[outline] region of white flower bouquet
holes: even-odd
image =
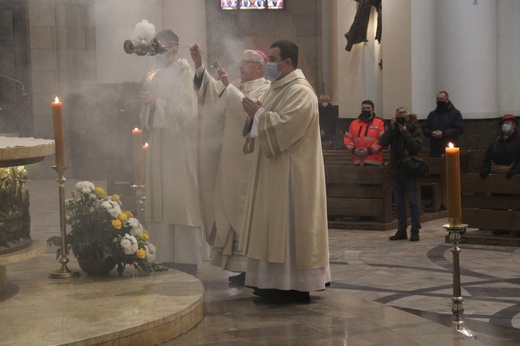
[[[111,260],[117,264],[117,270],[119,274],[123,273],[125,266],[130,265],[139,270],[150,272],[168,269],[154,263],[156,257],[155,246],[148,241],[149,236],[148,232],[130,212],[122,209],[122,204],[118,195],[107,196],[103,188],[99,187],[88,181],[83,181],[76,184],[72,193],[72,198],[65,200],[65,216],[67,224],[71,225],[71,230],[66,236],[67,254],[71,249],[75,257],[86,260]],[[61,239],[56,236],[49,239],[47,243],[61,246]],[[58,248],[58,259],[62,252]]]

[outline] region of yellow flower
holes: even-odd
[[[114,228],[119,229],[121,229],[122,223],[119,219],[115,220],[112,220],[112,224]]]
[[[137,250],[136,255],[139,259],[144,259],[146,257],[146,253],[144,249],[142,248],[141,248]]]
[[[120,200],[120,196],[116,194],[113,194],[111,198],[111,200],[115,202],[119,202]]]
[[[107,196],[107,194],[104,189],[100,187],[96,187],[94,191],[94,192],[99,198],[103,198]]]
[[[72,217],[69,215],[67,215],[65,216],[66,220],[71,220]]]
[[[142,235],[141,234],[141,239],[145,241],[149,239],[149,235],[147,230],[145,229],[144,228]]]
[[[128,216],[124,213],[121,213],[118,217],[119,220],[123,222],[127,220]]]
[[[124,211],[124,212],[127,216],[127,218],[129,218],[133,217],[133,215],[131,211]]]

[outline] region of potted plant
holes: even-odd
[[[154,245],[148,241],[148,232],[130,212],[122,209],[122,204],[118,195],[107,196],[103,188],[95,186],[92,182],[84,181],[76,184],[72,193],[72,198],[65,200],[65,221],[70,227],[70,232],[65,236],[66,254],[72,251],[82,269],[91,275],[101,275],[103,271],[98,272],[89,268],[93,263],[102,262],[108,269],[107,273],[117,265],[118,274],[122,274],[127,264],[141,271],[150,272],[161,270],[167,270],[167,268],[154,263],[156,257]],[[48,245],[61,245],[61,237],[55,236],[48,239]],[[58,249],[57,258],[61,257],[61,249]]]

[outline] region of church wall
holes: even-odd
[[[321,93],[323,89],[321,66],[321,0],[308,0],[288,1],[286,9],[281,11],[221,11],[219,1],[206,0],[206,6],[208,54],[211,60],[218,60],[228,71],[233,79],[238,77],[238,62],[241,58],[241,52],[246,49],[260,49],[267,53],[272,42],[281,39],[287,39],[297,44],[299,48],[299,66],[315,89],[317,93]]]
[[[520,1],[514,0],[500,0],[498,4],[498,44],[499,48],[498,53],[498,77],[499,81],[498,90],[498,94],[500,114],[511,113],[520,116],[520,97],[518,97],[520,88],[520,71],[519,67],[520,55],[520,21],[518,20],[520,16]]]
[[[358,115],[360,101],[368,97],[375,101],[378,115],[388,119],[397,105],[407,106],[423,120],[434,105],[434,93],[443,83],[438,75],[444,67],[436,61],[436,33],[432,26],[438,15],[433,7],[437,0],[412,1],[408,0],[384,1],[385,6],[412,6],[405,12],[394,11],[401,21],[392,19],[383,28],[382,46],[374,40],[376,14],[373,9],[366,43],[355,45],[350,53],[345,50],[346,40],[344,36],[351,26],[358,3],[352,0],[296,0],[288,2],[287,10],[274,13],[246,12],[225,13],[219,9],[219,1],[141,0],[27,0],[28,6],[31,72],[29,89],[33,111],[32,128],[35,137],[53,138],[50,103],[57,95],[63,100],[67,138],[67,157],[71,167],[66,176],[104,179],[110,167],[104,163],[115,154],[106,149],[120,142],[103,143],[102,138],[112,135],[108,128],[131,119],[127,125],[135,124],[135,116],[125,116],[135,110],[136,105],[131,96],[138,91],[138,81],[153,59],[124,54],[121,45],[140,18],[155,21],[159,30],[168,26],[176,31],[186,45],[196,42],[209,54],[211,60],[218,60],[237,78],[237,62],[243,49],[254,47],[267,51],[270,44],[277,39],[291,39],[299,45],[301,54],[300,66],[319,94],[325,91],[331,94],[334,103],[340,105],[340,117],[352,119]],[[454,102],[466,116],[466,131],[460,142],[463,148],[484,148],[493,138],[497,118],[506,113],[520,114],[520,98],[516,96],[520,80],[520,73],[516,67],[520,50],[518,14],[520,10],[520,2],[513,0],[494,1],[498,4],[496,39],[497,80],[495,84],[497,104],[493,109],[486,106],[490,103],[464,89],[479,83],[460,80],[450,91]],[[411,28],[411,36],[407,38],[407,61],[412,65],[406,72],[399,69],[406,65],[396,60],[399,50],[392,46],[392,25]],[[39,164],[27,167],[32,177],[56,177],[51,167],[55,161],[52,155]],[[477,72],[489,62],[478,60],[479,66],[472,65],[471,59],[453,56]],[[472,10],[492,5],[493,0],[479,0]],[[475,31],[464,31],[468,38],[479,31]],[[464,25],[464,16],[458,19],[457,25]],[[124,12],[131,4],[136,6],[132,11]],[[180,54],[189,57],[185,47]],[[383,71],[377,64],[383,58]],[[392,59],[399,68],[392,69]],[[480,112],[479,119],[469,119]],[[407,84],[396,83],[400,78]]]

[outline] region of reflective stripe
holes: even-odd
[[[382,162],[371,160],[364,160],[364,163],[368,163],[378,165],[382,165]]]

